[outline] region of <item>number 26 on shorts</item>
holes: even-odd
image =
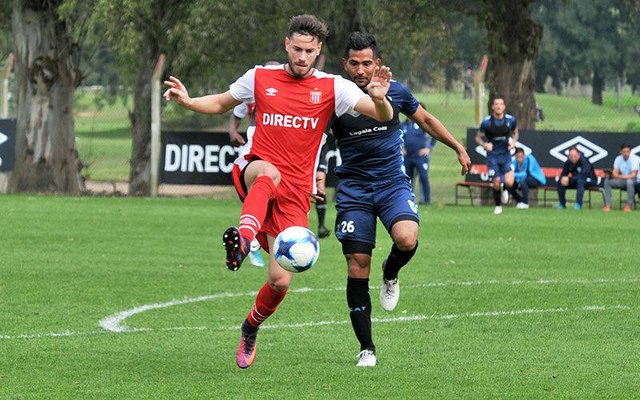
[[[340,231],[343,233],[353,233],[355,230],[355,226],[354,221],[350,220],[351,221],[341,221],[339,225]]]

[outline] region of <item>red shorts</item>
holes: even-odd
[[[292,226],[298,226],[309,227],[308,214],[310,210],[310,200],[309,193],[292,184],[283,176],[278,187],[277,185],[275,196],[269,203],[265,220],[262,225],[257,237],[262,247],[267,249],[266,242],[264,234],[275,237],[286,228]],[[244,201],[247,195],[247,191],[244,181],[243,171],[250,162],[260,158],[252,155],[245,156],[246,162],[234,163],[232,173],[233,180],[236,191],[241,201]]]

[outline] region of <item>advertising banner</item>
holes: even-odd
[[[619,154],[620,148],[623,143],[631,144],[633,154],[640,156],[640,133],[565,131],[538,131],[520,130],[520,136],[517,145],[523,148],[526,154],[533,153],[543,169],[555,169],[560,170],[567,158],[569,148],[575,146],[587,157],[597,171],[599,176],[603,176],[603,170],[612,168],[614,160]],[[467,150],[472,162],[472,174],[468,176],[467,180],[488,180],[486,173],[486,151],[475,142],[477,128],[467,128]]]
[[[186,132],[162,131],[162,152],[160,164],[160,183],[194,185],[233,185],[231,174],[233,163],[240,153],[240,148],[230,144],[228,134],[224,132]],[[335,186],[335,180],[332,172],[340,158],[335,149],[335,144],[331,136],[327,142],[329,149],[327,156],[329,163],[328,186]]]
[[[0,172],[12,171],[15,164],[15,147],[16,125],[16,120],[1,119],[0,122]]]

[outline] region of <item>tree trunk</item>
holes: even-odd
[[[450,92],[454,89],[453,85],[454,79],[459,78],[460,74],[459,70],[456,64],[458,60],[454,60],[448,59],[445,68],[445,91]]]
[[[144,67],[140,72],[135,85],[134,96],[134,106],[133,111],[129,113],[129,116],[132,128],[132,149],[130,165],[129,188],[129,195],[138,196],[149,196],[151,191],[150,182],[151,131],[151,90],[150,81],[156,57],[149,54]]]
[[[132,127],[132,150],[130,166],[129,187],[129,195],[138,196],[149,196],[151,192],[150,178],[151,136],[151,79],[160,51],[159,42],[152,37],[146,34],[144,50],[141,55],[142,61],[135,85],[134,94],[134,109],[129,114]]]
[[[488,33],[489,49],[488,78],[488,87],[490,91],[489,106],[496,95],[503,97],[507,107],[507,112],[515,116],[518,120],[518,126],[522,129],[534,129],[536,120],[534,88],[535,90],[534,67],[542,35],[542,26],[533,21],[528,7],[532,0],[515,0],[506,2],[491,2],[490,8],[482,16]]]
[[[593,73],[592,84],[592,103],[598,105],[603,105],[603,92],[605,88],[605,83],[603,78],[598,68],[596,68]]]
[[[63,0],[35,1],[14,0],[12,19],[14,40],[15,70],[17,85],[17,121],[15,167],[10,179],[8,190],[12,192],[18,191],[57,192],[76,194],[83,188],[75,139],[73,107],[74,91],[80,82],[79,61],[79,47],[70,34],[67,23],[59,18],[57,9]]]

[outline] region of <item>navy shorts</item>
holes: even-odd
[[[336,206],[337,212],[335,232],[338,239],[343,245],[343,252],[347,254],[357,252],[361,252],[370,254],[376,243],[376,230],[377,218],[379,218],[389,233],[395,222],[405,220],[419,221],[418,207],[415,203],[415,198],[409,178],[405,176],[394,180],[372,182],[344,179],[339,179],[336,191]],[[349,251],[346,243],[358,243],[361,245],[356,247],[357,251]]]
[[[503,177],[507,172],[513,171],[512,160],[510,154],[506,154],[502,155],[487,155],[487,162],[488,174],[489,178],[494,178],[495,176],[499,176]]]

